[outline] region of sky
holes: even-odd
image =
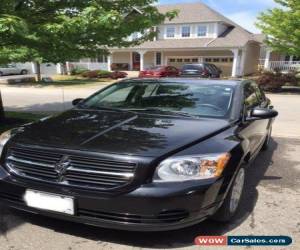
[[[261,12],[271,8],[276,7],[276,3],[272,0],[202,0],[202,2],[208,5],[212,8],[229,18],[243,27],[250,31],[254,33],[262,33],[255,26],[256,16]],[[186,3],[191,2],[199,2],[199,0],[159,0],[158,3],[161,4]]]

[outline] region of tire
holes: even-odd
[[[25,75],[29,72],[26,70],[22,70],[21,73],[21,75]]]
[[[245,180],[245,176],[246,172],[244,165],[238,171],[238,172],[235,177],[231,187],[222,205],[212,217],[213,220],[223,222],[229,222],[234,216],[237,212],[239,207],[241,198],[243,194]]]
[[[268,134],[265,140],[261,150],[264,151],[266,151],[269,147],[271,137],[272,131],[272,127],[270,127],[268,133]]]
[[[3,76],[3,72],[0,71],[0,76]]]

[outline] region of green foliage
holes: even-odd
[[[78,67],[76,67],[71,70],[71,75],[79,75],[84,74],[82,73],[89,71],[87,69]]]
[[[5,61],[17,61],[34,60],[40,63],[45,62],[49,62],[56,63],[75,60],[84,57],[93,57],[97,54],[107,54],[106,47],[124,47],[134,45],[150,39],[156,34],[152,31],[149,31],[150,28],[161,23],[166,18],[171,18],[176,15],[176,11],[161,14],[153,4],[155,0],[120,0],[116,1],[98,0],[77,0],[59,1],[51,0],[47,1],[39,0],[1,0],[0,9],[0,60]],[[126,38],[134,32],[139,32],[143,35],[139,40],[129,41]],[[14,54],[10,55],[9,51]]]
[[[282,6],[279,8],[275,8],[266,12],[262,13],[258,18],[257,27],[261,29],[264,34],[267,35],[267,45],[274,49],[276,51],[293,55],[300,56],[300,0],[273,0]]]

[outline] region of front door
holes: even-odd
[[[133,70],[138,70],[139,72],[140,68],[140,54],[136,52],[133,52],[132,57],[132,62]]]

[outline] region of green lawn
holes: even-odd
[[[6,117],[5,122],[0,124],[0,133],[1,133],[12,128],[34,121],[36,121],[42,118],[43,117],[47,116],[47,114],[40,114],[42,113],[36,114],[21,112],[7,112],[5,113]]]
[[[84,78],[80,76],[59,75],[56,75],[50,78],[53,80],[48,82],[47,81],[41,82],[40,83],[36,82],[25,82],[11,83],[8,85],[15,86],[29,86],[46,87],[50,86],[51,87],[78,86],[95,85],[100,85],[112,83],[116,80],[114,80],[107,78],[92,79]]]

